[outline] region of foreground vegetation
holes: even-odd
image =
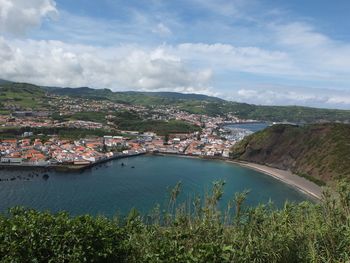
[[[223,193],[223,182],[216,182],[213,187],[212,191],[204,200],[196,199],[188,204],[176,204],[176,200],[181,188],[179,183],[172,191],[167,211],[161,213],[158,207],[148,216],[142,217],[133,209],[125,219],[116,218],[112,220],[102,217],[81,216],[71,217],[66,213],[53,214],[18,208],[12,209],[8,214],[0,216],[0,257],[2,262],[348,262],[350,258],[350,186],[343,182],[338,185],[338,194],[332,196],[326,191],[321,203],[316,204],[305,202],[298,204],[286,203],[282,209],[276,210],[271,203],[254,208],[244,207],[244,200],[247,193],[237,193],[225,212],[220,212],[216,207]]]

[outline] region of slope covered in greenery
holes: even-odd
[[[132,104],[137,104],[146,106],[167,105],[173,105],[191,113],[206,114],[213,116],[218,115],[225,115],[231,112],[241,118],[271,121],[313,122],[318,121],[350,121],[350,111],[329,109],[321,109],[308,107],[294,106],[264,106],[226,101],[222,99],[214,97],[198,94],[185,94],[173,92],[113,92],[107,89],[99,90],[88,88],[79,88],[75,89],[71,88],[47,88],[49,92],[61,95],[110,100],[116,102]]]
[[[46,98],[45,93],[43,89],[37,86],[29,84],[24,83],[20,83],[2,82],[0,85],[0,102],[2,107],[6,107],[16,109],[16,108],[25,109],[30,109],[28,110],[35,109],[35,110],[42,109],[47,109],[48,106],[46,102]]]
[[[326,182],[332,180],[340,178],[346,178],[350,179],[350,124],[314,124],[302,126],[282,125],[274,125],[247,137],[232,148],[232,157],[241,160],[265,164],[282,169],[288,169],[295,173],[310,179],[319,180]]]
[[[200,131],[200,127],[184,121],[178,120],[170,120],[168,121],[160,120],[142,119],[139,115],[132,111],[120,111],[115,113],[114,114],[115,118],[113,120],[118,129],[122,130],[137,131],[142,132],[151,131],[156,133],[159,135],[164,135],[172,133],[191,133],[196,131]]]
[[[101,90],[96,90],[88,88],[76,88],[78,89],[66,88],[63,89],[58,88],[50,90],[50,92],[61,95],[65,95],[77,97],[104,99],[123,103],[144,105],[144,106],[167,105],[175,105],[182,109],[191,113],[206,114],[213,116],[218,115],[225,115],[231,112],[239,117],[247,119],[254,119],[270,121],[314,122],[323,120],[328,121],[350,121],[350,111],[341,110],[321,109],[308,107],[294,106],[264,106],[226,101],[218,98],[197,94],[185,94],[173,92],[113,92],[107,89]]]
[[[118,103],[130,104],[147,106],[172,105],[190,113],[207,114],[211,116],[219,115],[224,116],[231,113],[241,118],[269,121],[287,121],[301,123],[305,122],[308,123],[324,121],[333,121],[350,122],[350,110],[323,109],[297,106],[267,106],[257,105],[227,101],[219,98],[198,94],[185,94],[173,92],[114,92],[108,89],[94,89],[86,87],[76,88],[43,87],[22,83],[14,83],[2,82],[0,85],[0,100],[1,104],[15,102],[12,104],[21,106],[23,108],[45,108],[49,109],[45,102],[45,94],[52,94],[68,96],[79,98],[110,101]]]
[[[333,197],[326,193],[321,203],[315,204],[308,202],[297,204],[285,204],[284,208],[277,210],[270,204],[264,205],[254,208],[244,206],[245,193],[237,193],[225,213],[219,211],[216,206],[222,195],[222,182],[214,185],[212,192],[205,200],[196,199],[192,203],[175,206],[176,198],[179,192],[179,186],[173,189],[167,212],[161,213],[157,208],[148,216],[142,216],[133,209],[126,218],[117,217],[112,220],[102,217],[83,216],[71,217],[66,213],[53,214],[17,208],[11,210],[9,214],[0,215],[0,262],[138,262],[211,262],[215,263],[238,262],[350,262],[350,186],[343,183],[339,185],[339,194]]]
[[[107,100],[121,103],[132,104],[136,104],[145,106],[173,104],[178,102],[182,100],[185,101],[191,100],[200,101],[208,101],[219,102],[224,100],[217,98],[199,94],[185,94],[174,92],[139,92],[135,91],[117,92],[113,92],[108,89],[94,89],[86,87],[74,88],[58,88],[42,87],[47,91],[52,94],[83,98],[92,99]]]

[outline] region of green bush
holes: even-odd
[[[11,209],[8,214],[0,216],[0,262],[350,262],[350,186],[345,183],[340,183],[336,195],[326,191],[320,203],[303,202],[298,204],[288,203],[281,209],[275,209],[272,203],[252,208],[243,206],[247,193],[239,193],[235,195],[225,211],[220,211],[217,207],[223,193],[223,182],[216,182],[213,187],[212,192],[203,200],[196,198],[189,204],[177,204],[176,200],[182,187],[179,183],[172,191],[167,211],[161,211],[157,206],[148,216],[142,216],[134,209],[123,219],[111,219],[87,216],[70,217],[67,213],[54,214],[19,208]]]

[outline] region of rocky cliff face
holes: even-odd
[[[304,126],[280,125],[275,125],[249,136],[232,148],[231,156],[236,159],[263,164],[280,169],[289,170],[299,175],[307,177],[312,180],[327,182],[335,179],[344,178],[350,179],[350,125],[346,124],[313,124]]]

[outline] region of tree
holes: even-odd
[[[169,139],[169,135],[167,132],[164,137],[164,144],[168,144]]]

